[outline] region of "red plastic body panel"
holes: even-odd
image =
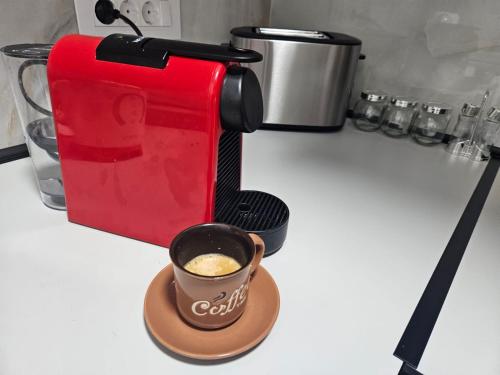
[[[185,228],[198,223],[213,221],[214,213],[218,142],[221,132],[219,109],[219,99],[226,68],[224,63],[170,56],[166,68],[160,69],[95,60],[95,50],[102,38],[75,35],[62,38],[53,48],[48,61],[48,77],[57,136],[69,221],[167,247],[173,236]]]

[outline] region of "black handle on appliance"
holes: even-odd
[[[263,119],[263,100],[260,85],[254,72],[250,69],[235,65],[231,65],[227,69],[221,92],[220,103],[221,126],[226,130],[250,133],[255,131],[262,125]]]
[[[21,93],[30,106],[39,112],[47,116],[52,116],[52,112],[44,108],[38,104],[30,97],[25,88],[23,78],[25,70],[30,67],[36,65],[42,65],[47,66],[47,60],[41,59],[37,59],[35,60],[27,60],[23,62],[19,68],[18,73],[18,82],[20,89]]]
[[[230,45],[215,45],[164,39],[138,37],[134,35],[118,34],[113,34],[106,37],[101,41],[96,50],[96,57],[98,60],[130,64],[162,69],[166,66],[168,60],[168,56],[178,56],[206,60],[225,62],[234,62],[247,63],[262,61],[262,55],[256,51],[243,49],[238,49]]]
[[[359,60],[365,60],[366,59],[366,55],[361,53],[360,52],[359,58],[358,56]]]

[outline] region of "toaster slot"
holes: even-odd
[[[256,28],[256,32],[263,35],[274,36],[281,36],[301,38],[320,39],[330,39],[330,36],[320,31],[304,30],[283,29],[279,28],[265,28],[259,27],[261,28]]]

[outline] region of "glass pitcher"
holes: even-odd
[[[42,201],[46,205],[51,208],[62,210],[66,208],[56,139],[47,80],[47,61],[52,45],[48,44],[21,44],[6,46],[1,49],[5,67],[28,149],[31,157]]]

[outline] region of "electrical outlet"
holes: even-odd
[[[138,6],[134,0],[123,0],[119,5],[119,7],[120,13],[130,19],[133,23],[138,24],[141,17]],[[127,26],[126,25],[122,20],[118,20],[114,22],[120,22],[122,27],[123,26]]]
[[[160,1],[156,0],[148,0],[143,3],[142,8],[141,14],[142,16],[142,20],[146,25],[151,26],[159,26],[163,25],[162,20],[160,6]]]
[[[141,14],[142,18],[139,22],[139,25],[144,26],[148,26],[159,27],[157,26],[172,27],[172,11],[171,0],[142,0],[141,7]]]
[[[116,9],[119,9],[122,14],[132,20],[139,28],[145,36],[169,39],[180,39],[181,33],[180,0],[112,0]],[[74,0],[77,17],[79,31],[81,34],[105,36],[114,33],[118,33],[133,34],[132,29],[121,20],[116,20],[112,25],[105,25],[98,21],[95,15],[94,7],[97,0]]]

